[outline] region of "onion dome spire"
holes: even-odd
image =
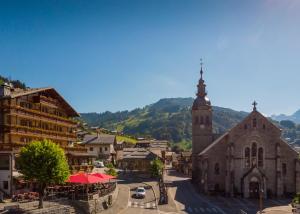
[[[206,90],[206,86],[205,82],[203,78],[203,63],[201,58],[200,60],[200,66],[201,64],[200,73],[200,78],[197,87],[198,89],[196,94],[197,96],[198,97],[194,100],[193,109],[196,109],[201,106],[211,106],[211,103],[208,97],[207,96]]]

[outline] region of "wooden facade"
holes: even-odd
[[[80,115],[52,88],[24,89],[15,89],[7,85],[1,85],[0,96],[0,190],[8,194],[12,194],[13,189],[12,184],[13,171],[15,171],[15,158],[20,151],[20,148],[35,140],[48,139],[58,144],[64,149],[66,153],[72,153],[72,156],[67,157],[77,160],[75,161],[69,159],[69,163],[75,162],[80,165],[80,160],[82,160],[82,156],[87,152],[85,148],[76,144],[77,138],[75,131],[77,123],[73,118]],[[6,169],[7,163],[9,166],[9,171],[1,170],[1,168]],[[74,169],[71,165],[69,169]],[[9,183],[8,188],[7,187],[7,182]]]

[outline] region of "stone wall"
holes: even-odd
[[[96,194],[94,198],[88,201],[78,200],[70,201],[70,204],[78,209],[83,213],[87,214],[96,213],[100,213],[104,210],[107,209],[112,206],[115,202],[117,198],[118,192],[118,187],[116,187],[116,188],[112,193],[105,196],[99,198]],[[110,196],[112,200],[112,202],[110,205],[109,202],[108,204]]]

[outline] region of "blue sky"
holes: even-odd
[[[251,111],[253,99],[259,101],[258,109],[265,114],[292,113],[300,108],[299,92],[300,88],[300,12],[300,1],[296,0],[209,0],[205,1],[153,0],[125,0],[115,1],[111,0],[95,1],[64,0],[8,1],[0,0],[0,74],[24,81],[31,87],[53,86],[80,112],[100,112],[108,110],[113,111],[131,109],[153,103],[161,98],[172,97],[194,97],[199,76],[199,59],[203,57],[206,82],[209,96],[213,104],[238,110]]]

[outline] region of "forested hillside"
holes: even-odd
[[[97,126],[108,129],[122,131],[127,134],[133,135],[139,137],[152,137],[158,139],[167,139],[174,143],[180,143],[186,147],[190,147],[191,137],[191,106],[194,98],[165,98],[167,99],[162,99],[155,103],[147,106],[130,111],[124,111],[112,113],[113,112],[95,113],[81,113],[82,119],[91,126]],[[240,112],[225,108],[213,106],[213,124],[214,132],[218,133],[222,133],[229,129],[242,120],[248,114],[245,112]]]

